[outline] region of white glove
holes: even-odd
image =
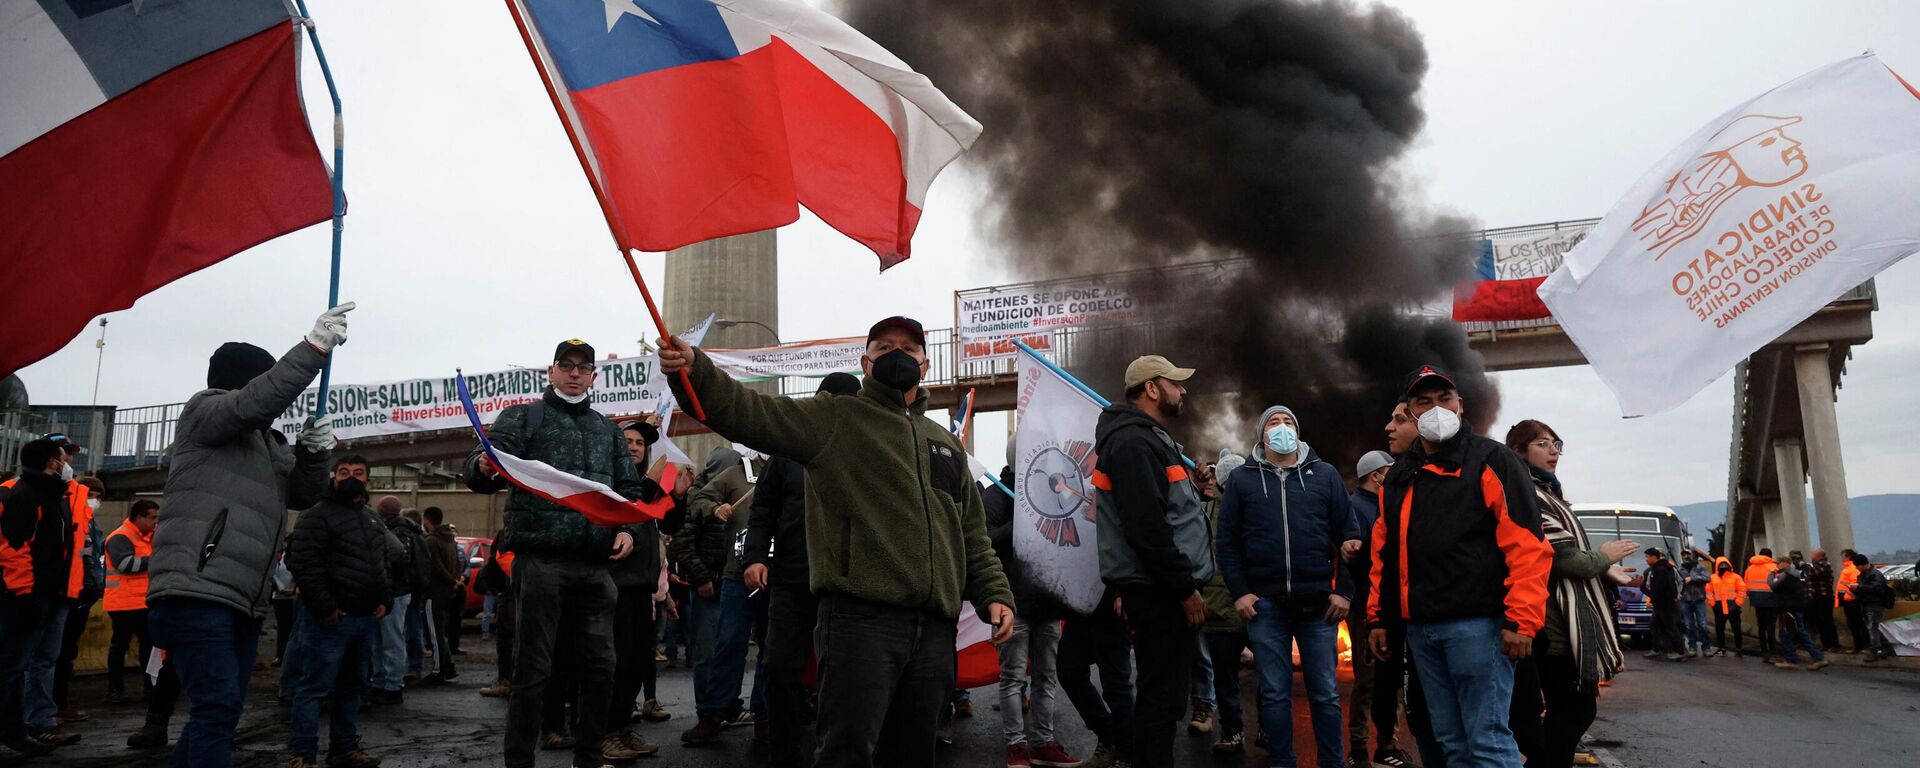
[[[345,315],[356,307],[355,302],[347,302],[327,310],[317,318],[313,330],[305,337],[308,342],[324,353],[328,353],[346,340],[346,329],[347,325]]]
[[[330,421],[317,421],[310,417],[303,426],[298,438],[299,444],[310,453],[321,453],[330,451],[336,444]]]

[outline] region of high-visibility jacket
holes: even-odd
[[[132,546],[132,555],[119,562],[110,555],[107,559],[108,575],[103,601],[104,610],[111,612],[142,610],[147,607],[146,596],[149,577],[149,564],[152,551],[152,535],[143,533],[128,519],[108,538],[109,552],[114,538],[125,538]]]
[[[1762,555],[1753,555],[1749,561],[1749,565],[1743,574],[1747,592],[1750,597],[1755,599],[1757,608],[1770,608],[1772,604],[1772,592],[1769,582],[1770,576],[1779,569],[1773,558]]]
[[[76,481],[68,481],[66,496],[71,512],[73,527],[73,540],[68,556],[70,570],[66,592],[69,599],[77,599],[84,586],[85,577],[84,556],[87,534],[91,530],[92,510],[87,501],[90,496],[90,489]],[[17,593],[29,592],[32,584],[31,565],[28,561],[24,579],[27,590],[13,589]],[[18,580],[9,568],[6,585],[12,589]],[[0,483],[0,488],[11,488],[19,481],[16,477]],[[30,546],[21,548],[20,552],[30,552]]]
[[[1727,558],[1721,557],[1715,560],[1715,572],[1706,586],[1708,603],[1723,613],[1727,613],[1739,609],[1745,605],[1747,596],[1747,587],[1744,577],[1730,569],[1724,573],[1719,572],[1719,566],[1725,564],[1730,566],[1730,562]]]
[[[1842,604],[1853,602],[1856,598],[1854,593],[1860,576],[1860,570],[1853,562],[1847,561],[1843,565],[1838,577],[1836,588],[1836,594]]]

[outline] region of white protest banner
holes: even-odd
[[[1920,198],[1920,95],[1869,54],[1811,72],[1730,109],[1688,138],[1642,177],[1541,287],[1538,294],[1615,395],[1627,417],[1656,413],[1679,405],[1737,363],[1879,271],[1920,249],[1920,220],[1913,203]]]
[[[770,347],[747,349],[710,349],[704,350],[715,365],[734,379],[742,381],[759,381],[787,376],[822,377],[835,372],[860,373],[860,360],[865,352],[865,337],[844,337],[839,338],[797,342]]]
[[[1097,607],[1104,589],[1100,573],[1096,529],[1097,518],[1092,480],[1095,461],[1094,430],[1101,408],[1087,396],[1024,351],[1018,355],[1018,431],[1015,438],[1015,514],[1012,539],[1026,579],[1058,603],[1086,615]]]
[[[957,324],[956,334],[961,347],[962,363],[1011,356],[1015,353],[1014,340],[1020,340],[1041,351],[1051,350],[1053,329],[1134,321],[1142,308],[1127,288],[1091,279],[1062,282],[1031,284],[956,294]]]

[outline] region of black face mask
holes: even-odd
[[[365,485],[360,479],[349,477],[334,482],[327,495],[329,499],[348,507],[361,507],[365,505],[369,494]]]
[[[918,385],[921,379],[920,363],[904,350],[896,349],[872,361],[872,370],[871,374],[876,381],[898,392],[905,393]]]

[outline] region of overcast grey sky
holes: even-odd
[[[334,373],[338,382],[378,382],[537,362],[559,338],[582,336],[606,351],[632,352],[651,327],[504,5],[466,0],[383,3],[311,0],[347,108],[349,199],[342,296],[360,303]],[[1920,3],[1628,2],[1583,4],[1404,0],[1387,4],[1409,14],[1425,37],[1432,64],[1423,99],[1429,118],[1425,135],[1400,170],[1423,185],[1429,200],[1498,227],[1602,215],[1661,154],[1728,106],[1797,75],[1870,48],[1911,80],[1920,78]],[[180,401],[202,386],[207,355],[222,341],[245,340],[279,353],[300,339],[325,303],[329,231],[324,224],[275,240],[173,284],[112,315],[99,402],[127,407]],[[976,228],[979,201],[992,194],[962,160],[933,186],[915,244],[915,258],[881,276],[873,254],[808,216],[780,232],[781,332],[789,340],[857,334],[880,316],[903,312],[939,328],[951,324],[953,290],[1009,281],[1003,258]],[[1724,497],[1733,401],[1725,378],[1669,414],[1626,421],[1592,370],[1581,368],[1502,374],[1502,426],[1529,416],[1551,422],[1570,444],[1561,472],[1572,498],[1676,504]],[[1914,423],[1898,387],[1920,375],[1920,264],[1909,260],[1881,274],[1875,341],[1857,350],[1838,398],[1851,493],[1919,492],[1920,446],[1898,425]],[[94,380],[96,326],[22,374],[36,403],[87,403]],[[324,85],[308,51],[305,93],[317,129],[329,131]],[[986,415],[979,423],[979,455],[998,464],[1005,421]],[[660,280],[662,260],[641,259],[651,282]]]

